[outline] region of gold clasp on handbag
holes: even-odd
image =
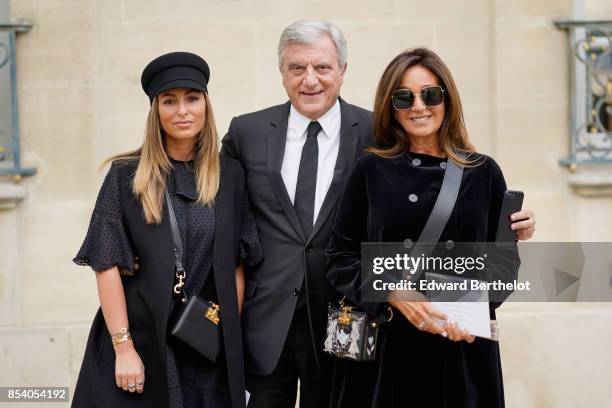
[[[220,309],[219,305],[214,303],[210,302],[210,306],[207,310],[205,314],[205,318],[209,320],[216,325],[218,325],[220,321]]]
[[[353,316],[351,315],[353,307],[351,306],[346,306],[345,307],[344,302],[346,298],[345,295],[340,301],[339,303],[342,311],[341,312],[338,317],[338,324],[343,325],[350,325],[353,320]]]
[[[348,325],[352,323],[353,318],[351,314],[353,307],[349,306],[342,306],[341,311],[342,309],[342,311],[338,317],[338,324],[343,325]]]
[[[176,276],[178,280],[178,283],[174,286],[173,290],[175,294],[180,294],[182,289],[184,285],[184,280],[186,275],[184,270],[176,272]]]

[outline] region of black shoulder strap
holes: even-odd
[[[418,240],[419,243],[437,243],[449,219],[457,199],[461,183],[463,171],[463,166],[460,166],[449,157],[446,163],[446,169],[441,188],[432,211],[422,232]],[[457,155],[463,159],[467,156],[462,152],[456,151]]]
[[[179,229],[172,203],[167,188],[164,193],[167,206],[168,210],[169,218],[174,246],[175,259],[175,263],[176,271],[179,272],[185,271],[182,263],[183,257],[183,247]]]

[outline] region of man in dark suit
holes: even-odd
[[[251,394],[250,407],[295,407],[298,377],[301,385],[300,406],[304,408],[328,406],[331,360],[321,352],[326,321],[327,303],[336,296],[324,277],[325,259],[324,252],[327,245],[336,205],[353,162],[364,147],[371,143],[371,112],[349,104],[338,97],[346,69],[346,42],[340,30],[333,24],[322,21],[299,21],[287,27],[282,33],[279,46],[279,66],[290,102],[234,118],[223,141],[223,153],[240,160],[246,171],[248,189],[258,224],[265,255],[264,262],[248,273],[243,312],[243,327],[248,372],[247,388]]]
[[[347,48],[343,33],[330,22],[301,20],[289,25],[281,35],[278,50],[280,71],[290,102],[234,118],[223,141],[222,153],[238,159],[245,168],[249,194],[256,217],[265,256],[264,262],[248,272],[243,310],[243,331],[247,369],[247,388],[251,395],[250,408],[291,408],[295,406],[298,377],[300,381],[300,408],[322,408],[328,406],[331,380],[331,359],[322,353],[328,303],[338,298],[324,277],[325,251],[339,198],[352,164],[364,147],[372,142],[371,127],[372,113],[347,103],[338,96],[346,70]]]

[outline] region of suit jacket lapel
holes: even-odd
[[[329,189],[325,197],[311,234],[310,239],[316,235],[332,212],[342,192],[346,178],[351,169],[356,156],[359,143],[359,138],[357,132],[358,121],[353,114],[351,110],[344,101],[340,98],[341,117],[340,144],[332,181]]]
[[[290,104],[288,101],[278,112],[280,113],[270,121],[270,130],[266,139],[267,163],[267,167],[272,186],[278,201],[294,229],[299,239],[305,242],[307,238],[304,233],[300,222],[296,212],[287,192],[281,173],[281,169],[285,146],[286,141]]]

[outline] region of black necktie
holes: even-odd
[[[318,145],[317,136],[323,127],[316,121],[311,121],[307,130],[307,138],[302,150],[300,162],[294,202],[294,207],[301,222],[306,237],[310,236],[313,226],[317,171],[318,163]]]

